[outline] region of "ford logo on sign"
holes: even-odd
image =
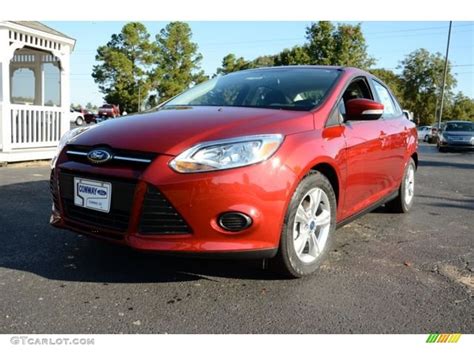
[[[103,196],[104,196],[108,193],[104,190],[97,190],[97,194]]]
[[[96,149],[91,151],[90,151],[87,156],[88,160],[95,164],[101,164],[106,162],[112,159],[112,155],[106,150],[102,149]]]

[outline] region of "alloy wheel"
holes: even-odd
[[[331,210],[329,200],[327,194],[320,188],[312,188],[302,199],[297,209],[293,227],[293,244],[296,254],[301,261],[305,263],[313,263],[323,251],[329,236],[331,220]]]
[[[409,164],[405,179],[405,192],[404,197],[406,205],[410,204],[414,196],[415,180],[415,170],[412,164]]]

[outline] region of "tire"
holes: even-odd
[[[76,125],[81,126],[84,124],[84,121],[82,117],[78,116],[75,121]]]
[[[442,153],[443,153],[447,152],[447,148],[439,146],[438,147],[438,151]]]
[[[279,249],[276,257],[268,261],[272,269],[288,277],[299,278],[314,273],[331,249],[336,225],[336,214],[337,206],[336,197],[332,186],[326,177],[318,172],[312,172],[301,181],[293,195],[286,213],[282,229]],[[319,197],[320,202],[316,203]]]
[[[398,194],[396,198],[386,203],[386,207],[393,213],[406,213],[410,210],[412,206],[414,201],[415,187],[415,179],[416,165],[413,159],[411,157],[404,172],[402,181],[398,191]]]

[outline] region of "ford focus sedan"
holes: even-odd
[[[268,259],[269,265],[292,277],[299,277],[313,273],[331,249],[336,228],[383,204],[395,212],[406,213],[413,205],[417,160],[417,132],[414,124],[407,119],[394,96],[383,82],[368,73],[354,68],[307,66],[254,69],[221,76],[190,89],[150,112],[71,131],[62,138],[57,156],[52,162],[51,187],[53,199],[51,225],[142,250],[188,255],[228,257],[248,257]]]

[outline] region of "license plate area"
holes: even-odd
[[[110,212],[112,192],[112,183],[94,180],[76,177],[74,177],[74,205],[81,207],[106,213]]]

